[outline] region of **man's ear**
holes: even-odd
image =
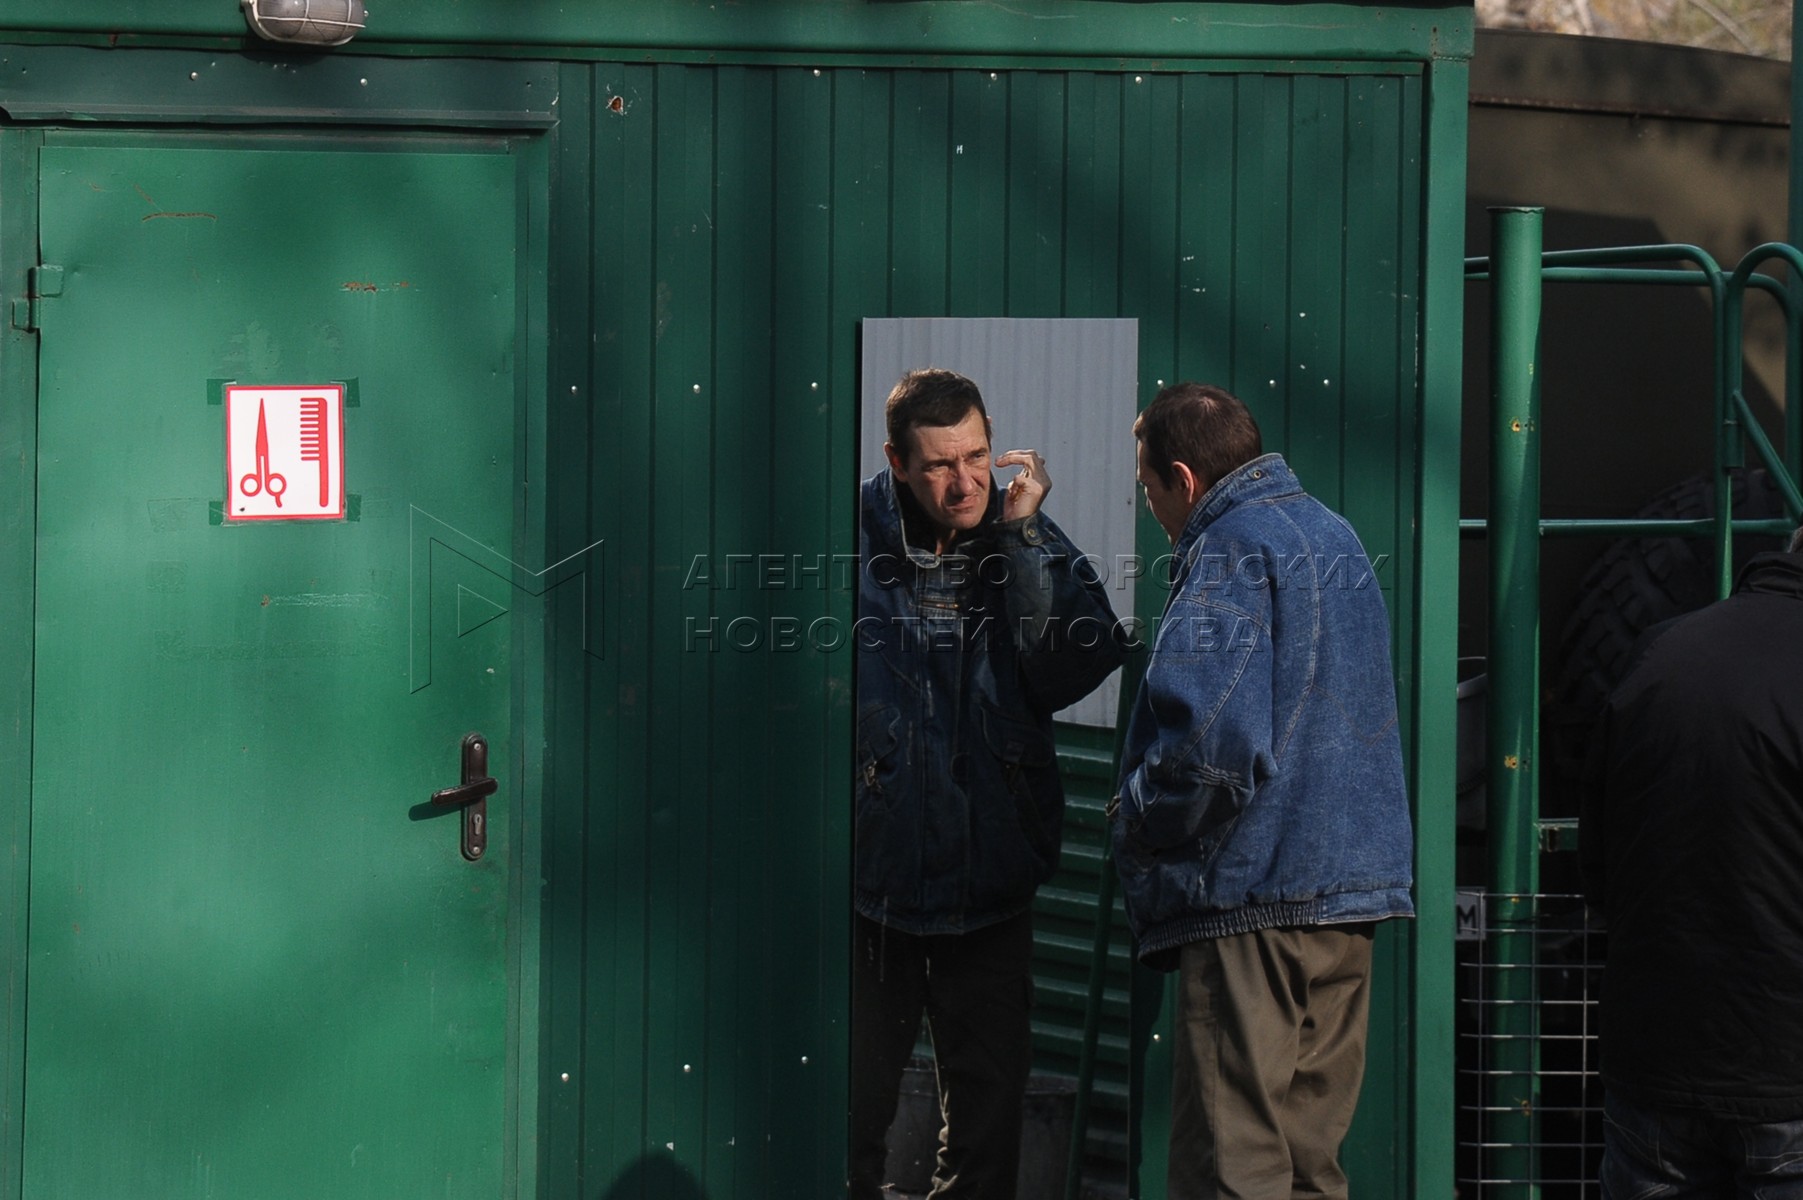
[[[893,445],[888,442],[884,442],[883,451],[894,476],[899,480],[905,481],[906,473],[905,464]]]
[[[1182,492],[1187,503],[1194,504],[1206,492],[1207,487],[1198,475],[1185,463],[1178,461],[1172,463],[1172,469],[1178,489]]]

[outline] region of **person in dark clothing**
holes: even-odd
[[[1579,837],[1586,897],[1608,924],[1608,955],[1601,996],[1601,1071],[1606,1093],[1602,1193],[1606,1200],[1634,1197],[1803,1197],[1803,814],[1803,535],[1800,528],[1789,553],[1761,554],[1746,565],[1730,598],[1649,631],[1605,707],[1593,751]]]
[[[992,455],[990,420],[977,384],[948,370],[909,371],[892,391],[885,409],[888,466],[861,487],[854,847],[854,899],[849,1200],[881,1200],[887,1133],[924,1012],[930,1033],[943,1124],[931,1195],[936,1200],[1010,1200],[1017,1190],[1023,1099],[1031,1063],[1032,899],[1058,866],[1064,808],[1052,715],[1095,689],[1122,661],[1115,617],[1099,578],[1080,570],[1082,555],[1041,507],[1052,483],[1043,457],[1031,449]],[[994,468],[1019,468],[1004,490],[993,478]]]

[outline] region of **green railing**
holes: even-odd
[[[1505,910],[1492,914],[1492,959],[1502,966],[1484,1104],[1491,1117],[1483,1174],[1497,1194],[1520,1200],[1538,1196],[1536,1117],[1539,1093],[1531,920],[1506,910],[1538,892],[1539,823],[1539,541],[1545,536],[1708,536],[1715,542],[1715,594],[1726,597],[1732,582],[1732,537],[1737,533],[1789,533],[1803,518],[1803,500],[1794,481],[1803,458],[1803,405],[1798,402],[1800,314],[1784,283],[1756,268],[1777,259],[1803,279],[1803,253],[1776,242],[1756,247],[1729,273],[1697,246],[1661,245],[1549,252],[1542,249],[1543,209],[1492,209],[1492,258],[1467,259],[1467,279],[1489,281],[1493,301],[1490,519],[1461,521],[1461,534],[1489,536],[1490,579],[1486,782],[1488,791],[1488,891]],[[1683,286],[1707,289],[1712,309],[1714,516],[1704,520],[1545,520],[1540,515],[1540,420],[1538,360],[1541,296],[1547,282]],[[1757,422],[1744,394],[1743,312],[1749,290],[1763,291],[1781,306],[1787,330],[1785,448],[1781,454]],[[1735,520],[1732,513],[1731,472],[1741,466],[1749,443],[1778,486],[1788,520]],[[1691,263],[1681,270],[1659,264]]]
[[[1779,258],[1803,271],[1803,256],[1791,246],[1771,242],[1748,253],[1733,272],[1725,272],[1706,251],[1692,245],[1668,244],[1539,253],[1541,267],[1533,287],[1537,296],[1543,282],[1637,284],[1708,289],[1713,321],[1712,348],[1715,516],[1707,521],[1568,519],[1538,521],[1540,536],[1712,536],[1715,540],[1717,593],[1725,597],[1731,582],[1731,538],[1733,533],[1789,533],[1803,516],[1803,498],[1793,481],[1803,457],[1803,407],[1797,403],[1796,365],[1803,336],[1784,282],[1755,270],[1764,262]],[[1740,352],[1747,290],[1766,292],[1779,306],[1786,323],[1787,360],[1784,452],[1781,456],[1752,415],[1743,391],[1744,355]],[[1779,488],[1790,520],[1733,521],[1730,502],[1731,470],[1744,465],[1743,442],[1751,442]],[[1488,258],[1467,259],[1467,280],[1489,280],[1501,303],[1499,277]],[[1492,390],[1499,386],[1498,372],[1532,370],[1532,353],[1506,364],[1497,345],[1493,350]],[[1493,230],[1513,216],[1539,228],[1541,209],[1501,209],[1493,211]],[[1485,520],[1461,520],[1461,532],[1468,536],[1484,534]],[[1636,267],[1623,264],[1691,262],[1694,269]],[[1492,502],[1511,500],[1492,491]],[[1537,343],[1538,307],[1536,303],[1534,336]],[[1496,242],[1499,263],[1504,248]]]

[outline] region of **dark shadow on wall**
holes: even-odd
[[[600,1200],[707,1200],[708,1194],[699,1181],[667,1151],[643,1155],[625,1168],[600,1196]]]

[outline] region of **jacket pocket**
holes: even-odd
[[[1040,810],[1041,797],[1057,794],[1054,787],[1056,766],[1055,747],[1050,739],[1035,726],[1006,715],[985,703],[980,710],[985,744],[999,762],[1002,779],[1013,802],[1022,833],[1038,855],[1048,858],[1053,846],[1046,820]]]
[[[859,718],[856,752],[857,769],[856,794],[861,809],[870,801],[892,802],[887,793],[887,783],[895,777],[897,766],[896,757],[900,744],[899,728],[902,714],[895,705],[878,703],[867,706]]]
[[[856,732],[854,795],[854,859],[855,885],[860,892],[884,896],[911,896],[918,886],[919,852],[917,840],[906,835],[907,823],[897,809],[905,802],[906,752],[899,708],[889,703],[872,703],[861,712]]]

